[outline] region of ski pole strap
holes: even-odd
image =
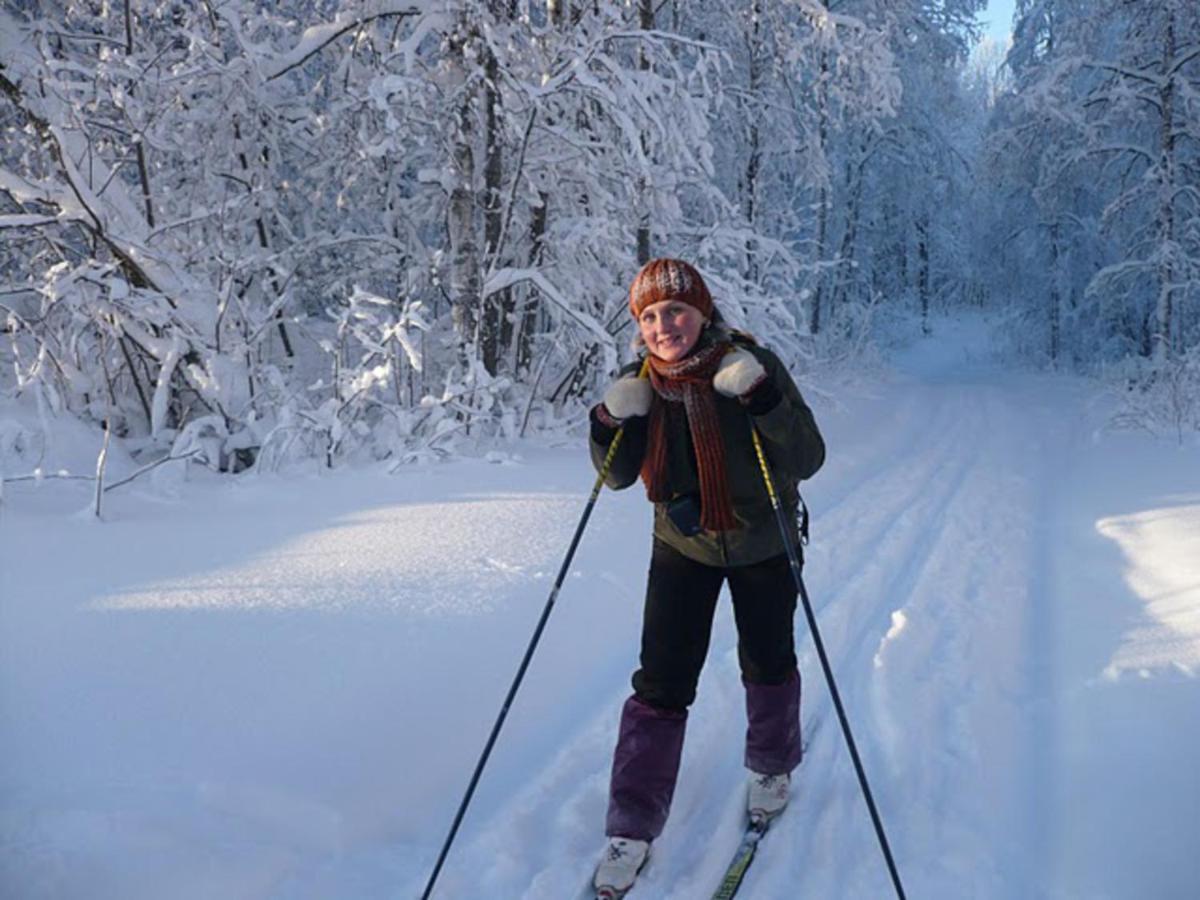
[[[618,429],[610,444],[604,460],[600,468],[589,499],[593,502],[597,500],[602,490],[612,464],[624,435],[624,424]]]
[[[766,458],[758,430],[751,418],[750,427],[755,451],[766,488],[773,507],[779,507],[780,503]],[[801,546],[807,546],[809,542],[809,511],[803,497],[797,493],[799,506],[798,515],[798,527]]]
[[[765,455],[757,428],[754,424],[753,419],[750,419],[750,427],[754,448],[769,498],[773,507],[779,507],[779,500],[775,488],[774,483]]]

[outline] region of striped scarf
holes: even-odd
[[[711,382],[720,361],[729,348],[728,342],[709,344],[677,362],[667,362],[650,355],[650,378],[655,391],[649,416],[647,449],[641,472],[649,500],[663,503],[671,498],[667,481],[667,445],[668,425],[685,412],[695,452],[700,482],[701,526],[708,531],[732,531],[736,526],[726,473],[724,444],[720,433],[714,392]]]

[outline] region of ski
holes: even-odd
[[[759,843],[770,828],[773,818],[763,817],[754,817],[748,819],[741,841],[726,870],[719,887],[713,896],[713,900],[733,900],[755,856]]]
[[[743,834],[736,851],[726,869],[719,888],[713,896],[713,900],[733,900],[750,865],[754,858],[758,844],[778,816],[766,818],[748,818]],[[609,887],[597,891],[590,876],[579,896],[579,900],[620,900],[636,887],[636,883],[623,892]]]
[[[775,820],[786,811],[787,806],[773,816],[747,816],[741,840],[727,867],[717,890],[712,896],[712,900],[732,900],[738,892],[746,873],[754,859],[760,842],[769,830]],[[803,743],[806,752],[821,723],[821,718],[817,718],[809,727]]]

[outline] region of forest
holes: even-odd
[[[681,256],[700,267],[732,324],[766,338],[801,378],[826,366],[858,366],[881,340],[931,327],[931,317],[969,308],[998,316],[1013,363],[1097,377],[1120,397],[1125,424],[1181,435],[1200,426],[1200,9],[1192,0],[1017,0],[1011,47],[976,53],[983,0],[592,0],[399,0],[249,2],[245,0],[5,0],[0,30],[0,396],[106,427],[137,455],[192,454],[218,471],[273,470],[290,461],[417,460],[577,424],[614,369],[631,354],[626,290],[639,265],[654,256]],[[2,433],[8,452],[36,439],[17,426]]]

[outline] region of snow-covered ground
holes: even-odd
[[[168,495],[144,478],[109,495],[104,523],[75,514],[90,501],[82,483],[9,484],[0,515],[0,895],[24,898],[405,898],[418,896],[548,591],[593,479],[581,446],[521,450],[518,458],[305,477],[188,480]],[[1200,784],[1200,452],[1140,436],[1099,434],[1084,385],[1067,379],[1013,373],[994,366],[979,328],[940,326],[935,337],[898,357],[893,375],[868,390],[815,405],[830,447],[829,462],[805,490],[815,517],[806,580],[909,895],[921,898],[1196,898],[1200,885],[1195,823]],[[639,487],[603,497],[435,895],[444,898],[565,898],[579,891],[601,844],[609,756],[635,655],[649,540],[649,507]],[[767,839],[739,897],[884,898],[891,890],[802,618],[798,616],[810,751],[797,777],[798,798]],[[704,898],[714,887],[740,827],[743,715],[731,616],[723,610],[691,720],[675,809],[633,898]]]

